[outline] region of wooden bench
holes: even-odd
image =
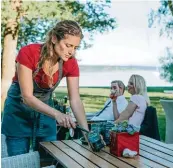
[[[104,148],[102,151],[98,152],[94,152],[86,145],[82,145],[82,143],[78,140],[66,140],[50,142],[42,142],[40,143],[41,147],[42,148],[56,159],[63,167],[70,168],[82,168],[80,167],[89,168],[95,168],[99,167],[106,168],[130,168],[134,167],[139,168],[146,168],[150,167],[159,168],[163,168],[168,167],[173,168],[173,148],[166,144],[162,142],[149,138],[145,136],[140,136],[140,154],[134,158],[129,158],[117,157],[109,153],[109,147]]]

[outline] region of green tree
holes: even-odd
[[[85,32],[90,32],[90,39],[92,39],[94,34],[98,32],[102,33],[110,30],[115,28],[115,19],[110,17],[105,11],[104,9],[110,6],[110,0],[101,1],[101,0],[94,3],[93,1],[88,1],[84,3],[79,1],[41,1],[33,1],[11,0],[9,1],[5,0],[1,2],[1,9],[2,13],[1,18],[1,25],[2,29],[1,33],[2,41],[1,39],[2,49],[2,90],[2,94],[1,101],[2,105],[3,105],[9,85],[15,69],[15,62],[16,50],[22,46],[32,42],[43,41],[48,30],[51,27],[59,20],[69,19],[77,21],[81,26]],[[91,46],[85,41],[83,41],[84,47]]]
[[[162,77],[168,81],[171,82],[173,82],[173,53],[170,48],[166,48],[166,50],[165,55],[160,58],[160,62],[162,63],[162,67],[161,76]]]
[[[169,38],[172,39],[173,37],[173,4],[172,0],[161,0],[160,3],[160,4],[159,8],[155,11],[156,10],[151,10],[150,14],[149,15],[148,24],[149,22],[149,27],[156,26],[160,25],[160,35],[163,36],[161,35],[165,35]]]
[[[155,26],[156,24],[161,26],[160,29],[160,36],[164,36],[166,35],[172,42],[173,38],[173,1],[171,0],[161,0],[160,2],[160,6],[156,11],[152,10],[149,16],[149,27]],[[172,53],[170,48],[166,48],[165,53],[165,55],[160,58],[160,62],[162,66],[161,77],[170,82],[173,82],[173,53]]]

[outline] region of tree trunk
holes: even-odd
[[[15,13],[15,15],[11,17],[15,19],[8,19],[7,22],[4,34],[3,56],[2,59],[2,71],[1,96],[1,111],[2,111],[4,106],[4,102],[6,98],[7,94],[7,90],[8,90],[10,85],[12,81],[12,77],[14,76],[15,72],[15,60],[17,44],[18,35],[19,27],[19,20],[22,15],[22,0],[11,0],[10,5],[11,3],[11,8]]]
[[[7,94],[7,90],[8,90],[10,85],[12,81],[12,77],[14,76],[15,72],[15,63],[16,49],[17,45],[18,31],[18,23],[15,21],[17,20],[8,20],[8,21],[5,32],[6,32],[5,35],[4,39],[2,63],[2,74],[1,97],[1,111],[2,111],[5,99]],[[14,37],[14,35],[12,30],[15,30],[16,32]]]

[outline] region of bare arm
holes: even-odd
[[[126,108],[119,116],[119,118],[114,122],[116,123],[126,120],[127,120],[132,116],[134,112],[137,107],[136,104],[132,103],[134,102],[129,102],[128,106]]]
[[[110,97],[112,97],[113,110],[114,120],[119,118],[120,115],[117,107],[117,101],[116,101],[119,95],[120,96],[124,93],[120,92],[120,87],[119,89],[118,83],[114,82],[116,83],[111,83],[111,92]]]
[[[75,126],[72,120],[69,116],[65,115],[51,107],[44,103],[33,95],[33,83],[32,74],[32,70],[21,64],[17,63],[17,67],[18,77],[20,87],[22,96],[25,104],[26,104],[37,111],[38,111],[44,114],[56,119],[60,125],[65,126],[63,127],[68,127]]]
[[[68,90],[70,105],[75,116],[79,124],[84,128],[88,130],[89,130],[84,109],[82,102],[80,98],[79,89],[79,78],[77,77],[67,77],[67,82]]]
[[[112,100],[113,108],[114,120],[119,118],[119,114],[120,115],[117,109],[117,105],[116,100]]]

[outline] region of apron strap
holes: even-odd
[[[52,91],[55,90],[55,89],[59,84],[63,76],[63,61],[64,60],[60,59],[59,64],[59,73],[58,80],[54,87],[53,87]]]
[[[37,74],[41,68],[37,68],[33,73],[33,80]]]

